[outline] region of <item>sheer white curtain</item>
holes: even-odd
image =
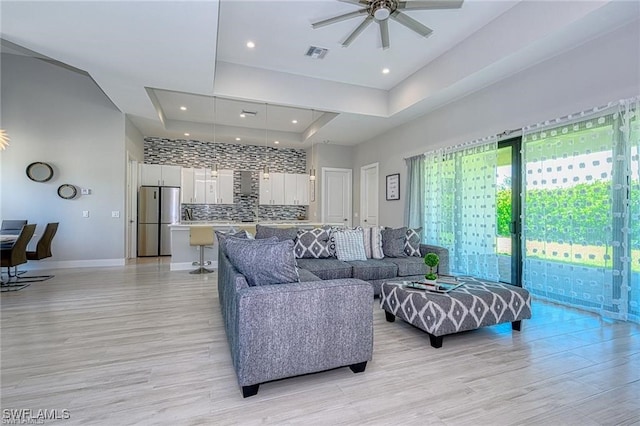
[[[597,312],[605,316],[620,319],[637,319],[638,292],[637,287],[640,265],[638,261],[638,176],[637,101],[623,102],[600,109],[525,128],[523,134],[523,285],[537,296]]]
[[[479,143],[474,143],[464,147],[457,147],[425,153],[425,182],[424,233],[426,241],[445,247],[449,250],[451,271],[455,273],[475,276],[492,280],[499,280],[498,257],[496,251],[496,192],[497,138],[488,138]]]

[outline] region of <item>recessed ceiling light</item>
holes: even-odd
[[[255,43],[252,41],[248,41],[246,44],[247,47],[252,49],[253,48],[255,47]]]
[[[237,141],[241,141],[241,138],[240,137],[236,137],[235,140]]]
[[[182,106],[181,105],[180,110],[185,111],[187,110],[187,107],[186,106]]]
[[[240,116],[241,118],[245,118],[246,117],[245,113],[241,113]]]
[[[279,144],[280,143],[277,139],[275,142],[274,140],[274,144]]]
[[[184,133],[184,136],[190,136],[190,133]]]
[[[294,119],[293,121],[292,119],[292,123],[294,124],[297,124],[298,122],[298,121]]]
[[[390,69],[388,68],[383,68],[382,72],[383,74],[387,74],[390,73]]]

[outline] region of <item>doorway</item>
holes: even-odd
[[[352,196],[352,169],[327,168],[322,167],[322,223],[341,224],[350,228],[351,224],[352,208],[351,204]]]
[[[378,163],[374,163],[361,167],[360,182],[360,195],[361,193],[360,207],[361,221],[363,226],[378,226],[378,220],[379,174],[379,167]]]
[[[497,219],[496,234],[496,243],[498,258],[499,281],[518,286],[522,286],[521,215],[521,159],[520,155],[521,137],[516,137],[498,143],[498,152],[496,180],[496,215]]]

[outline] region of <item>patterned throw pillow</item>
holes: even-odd
[[[404,246],[404,252],[409,256],[421,257],[420,248],[422,227],[414,229],[410,228],[407,229],[406,234]]]
[[[381,231],[385,227],[362,227],[364,241],[365,253],[367,258],[380,259],[384,258],[384,254],[382,248],[382,238]]]
[[[316,228],[308,230],[298,230],[294,248],[295,258],[326,258],[331,257],[329,250],[329,242],[330,234],[328,229]]]
[[[258,286],[275,284],[299,282],[299,276],[293,251],[294,242],[290,240],[282,241],[275,241],[268,239],[256,240],[228,238],[226,244],[226,248],[229,259],[239,272],[243,274],[250,286]]]
[[[333,234],[335,241],[336,255],[338,259],[342,261],[367,260],[364,248],[364,244],[363,233],[361,229],[357,229],[355,230],[336,230]]]
[[[387,228],[381,231],[383,252],[386,257],[407,257],[407,256],[404,250],[404,246],[407,229],[405,226],[397,229]]]

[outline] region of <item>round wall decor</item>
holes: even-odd
[[[49,164],[42,162],[35,162],[28,165],[26,169],[26,173],[29,179],[36,182],[47,182],[52,178],[54,173],[52,168]]]
[[[77,189],[74,185],[68,184],[63,184],[58,188],[57,192],[60,197],[64,199],[72,199],[76,197],[77,193]]]

